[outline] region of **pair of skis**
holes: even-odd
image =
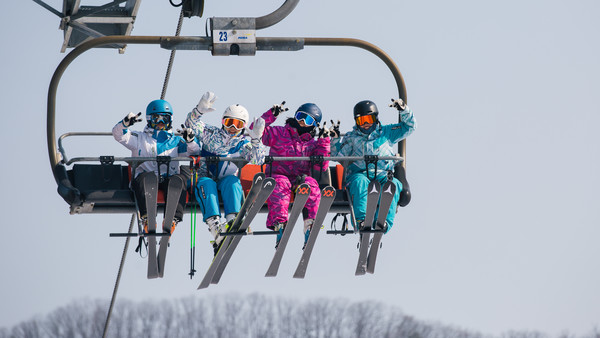
[[[143,179],[142,183],[144,187],[144,202],[147,209],[148,233],[146,234],[148,241],[148,263],[147,278],[151,279],[164,276],[164,269],[169,240],[171,235],[172,225],[180,195],[184,188],[182,180],[176,179],[169,180],[167,187],[167,191],[165,205],[165,213],[163,221],[163,234],[157,234],[156,229],[158,182],[158,176],[154,175],[146,175]],[[158,253],[156,251],[157,242],[156,237],[160,235],[161,236]]]
[[[331,186],[327,186],[321,190],[321,198],[318,211],[313,225],[310,231],[309,237],[303,249],[303,253],[293,276],[295,278],[305,278],[306,271],[317,237],[325,218],[329,211],[336,195],[336,189]]]
[[[239,212],[234,221],[228,230],[226,235],[222,241],[218,250],[214,257],[212,262],[198,288],[199,289],[207,288],[211,284],[215,284],[219,282],[223,272],[239,242],[247,230],[250,224],[256,215],[260,210],[276,186],[274,178],[265,178],[265,173],[258,173],[254,176],[252,186]]]
[[[367,201],[367,207],[364,222],[362,226],[359,230],[360,234],[360,246],[359,257],[356,270],[355,275],[363,275],[367,272],[374,273],[375,265],[379,247],[385,230],[385,222],[396,191],[396,186],[390,178],[383,186],[374,178],[368,186]],[[378,216],[375,225],[375,229],[373,229],[373,220],[378,209]],[[374,232],[373,240],[369,249],[370,234]]]
[[[280,241],[277,245],[275,254],[267,271],[264,277],[271,277],[276,276],[286,247],[296,222],[306,203],[310,194],[310,186],[304,182],[297,187],[295,196],[291,211],[289,215],[287,224],[284,228]],[[327,214],[335,198],[336,191],[332,186],[328,186],[321,190],[321,198],[318,211],[313,224],[300,261],[294,274],[294,278],[304,278],[309,260],[320,229]]]

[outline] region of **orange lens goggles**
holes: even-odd
[[[232,118],[224,118],[222,122],[225,127],[230,127],[232,126],[238,130],[240,130],[244,127],[245,123],[243,120],[236,119]]]
[[[371,115],[365,115],[359,116],[355,118],[356,124],[359,126],[361,126],[368,123],[369,124],[373,124],[376,122],[376,118],[375,115],[369,114]]]

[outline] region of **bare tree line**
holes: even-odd
[[[203,298],[185,298],[173,300],[134,302],[122,299],[118,301],[113,311],[108,336],[117,338],[144,337],[202,337],[213,338],[236,337],[260,338],[283,337],[349,338],[358,337],[447,338],[486,338],[491,336],[437,323],[425,323],[406,315],[397,308],[375,302],[352,302],[345,300],[319,299],[299,302],[291,299],[252,294],[246,295],[211,296]],[[74,337],[81,338],[102,336],[109,301],[93,301],[87,300],[73,303],[57,309],[43,317],[37,317],[9,328],[0,329],[0,338]],[[509,331],[499,338],[549,338],[546,334],[534,331],[521,332]],[[592,333],[580,338],[600,338],[600,330],[594,329]],[[557,338],[577,338],[565,332]]]

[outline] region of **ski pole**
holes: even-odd
[[[191,245],[190,248],[190,270],[189,274],[191,279],[193,278],[195,271],[195,241],[197,214],[197,204],[195,196],[195,190],[197,179],[197,169],[199,161],[199,157],[192,157],[193,166],[191,163],[192,168],[191,173],[192,177],[191,178],[192,189],[191,189],[193,201],[192,202],[192,210],[190,232]]]

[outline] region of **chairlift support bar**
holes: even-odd
[[[213,41],[210,37],[162,36],[106,36],[93,39],[78,46],[65,56],[53,74],[48,90],[47,113],[47,136],[48,152],[51,168],[57,184],[61,185],[60,160],[57,145],[55,128],[56,106],[56,96],[60,80],[69,65],[80,55],[93,48],[113,44],[157,44],[167,49],[210,50]],[[382,50],[376,46],[363,40],[348,38],[286,38],[256,37],[257,50],[274,50],[281,51],[288,50],[293,51],[302,49],[306,46],[345,46],[361,48],[374,54],[386,64],[392,73],[396,82],[399,97],[407,101],[406,87],[402,76],[392,59]],[[404,159],[406,150],[405,140],[399,143],[399,154]],[[405,167],[405,162],[403,161],[401,166]]]

